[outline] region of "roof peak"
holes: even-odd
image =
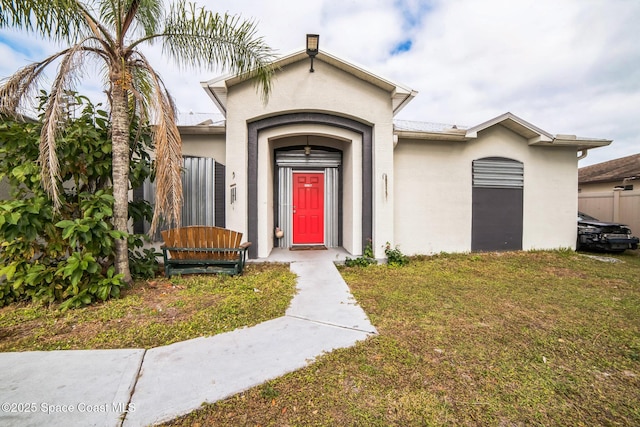
[[[390,93],[392,101],[392,109],[394,116],[405,106],[416,96],[418,92],[404,85],[397,83],[373,73],[364,67],[350,62],[322,50],[315,56],[315,60],[324,62],[333,66],[364,81],[380,88]],[[251,79],[250,74],[246,73],[238,76],[232,75],[220,76],[207,81],[201,82],[201,85],[214,102],[221,112],[226,116],[227,91],[230,87]],[[308,59],[305,49],[281,57],[272,62],[276,69],[280,69],[290,64],[296,63]]]

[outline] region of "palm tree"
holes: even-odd
[[[112,179],[114,202],[113,224],[116,230],[127,232],[129,179],[129,125],[134,115],[154,124],[153,138],[156,149],[156,181],[157,189],[152,230],[156,229],[160,218],[179,226],[182,197],[180,170],[182,165],[181,140],[177,129],[175,105],[161,78],[140,50],[143,45],[160,42],[165,53],[181,65],[215,67],[254,78],[265,103],[270,92],[273,52],[256,33],[256,23],[234,16],[217,14],[181,0],[165,10],[162,0],[0,0],[0,28],[20,28],[69,46],[42,61],[23,67],[0,84],[0,113],[15,115],[22,111],[33,97],[43,70],[53,63],[60,63],[46,104],[40,143],[40,158],[43,185],[58,208],[60,179],[56,150],[56,137],[62,121],[66,94],[83,75],[84,69],[90,60],[98,61],[104,68],[104,80],[111,113],[113,162]],[[131,280],[126,239],[116,242],[115,268],[128,284]]]

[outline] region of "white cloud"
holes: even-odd
[[[424,21],[411,52],[389,59],[384,66],[386,75],[392,76],[420,91],[420,95],[400,114],[418,120],[453,122],[474,125],[508,110],[553,133],[575,133],[582,136],[616,139],[612,147],[593,151],[584,163],[599,161],[640,151],[637,141],[640,83],[640,50],[635,41],[640,39],[640,32],[633,22],[640,18],[640,4],[619,1],[609,2],[600,1],[580,2],[566,0],[562,2],[448,1],[438,4]]]
[[[207,0],[198,4],[217,11],[240,15],[257,20],[259,32],[274,49],[283,54],[304,48],[306,33],[320,33],[320,48],[419,91],[419,95],[400,113],[399,118],[427,121],[475,125],[509,110],[551,133],[574,133],[580,136],[611,138],[616,141],[609,147],[592,151],[583,165],[639,152],[640,74],[640,2],[621,0],[372,0],[322,0],[310,3],[293,0]],[[144,52],[158,69],[182,111],[207,112],[215,108],[200,86],[200,82],[218,76],[219,70],[181,70],[167,61],[157,46]],[[54,45],[20,35],[20,52],[12,51],[2,44],[4,31],[0,35],[0,77],[8,75],[29,59],[37,60],[54,51]],[[395,48],[410,40],[410,51],[391,55]]]

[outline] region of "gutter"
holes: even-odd
[[[226,133],[226,126],[196,125],[194,126],[178,126],[179,133],[185,135],[200,135],[205,134],[210,135],[214,134],[223,135]]]
[[[410,90],[410,91],[400,104],[397,106],[393,112],[393,116],[394,116],[404,108],[418,93],[418,92],[414,90]]]

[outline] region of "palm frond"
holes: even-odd
[[[154,109],[150,106],[155,100],[152,96],[155,87],[153,79],[150,77],[149,68],[149,63],[140,52],[136,52],[136,56],[140,58],[131,61],[131,71],[133,83],[131,90],[136,101],[136,113],[140,118],[142,122],[147,122],[151,121],[150,113]]]
[[[141,113],[148,115],[153,125],[152,131],[156,155],[155,161],[156,193],[154,215],[152,220],[150,233],[154,233],[162,220],[174,225],[179,226],[181,222],[181,212],[183,199],[181,175],[182,165],[182,141],[176,123],[176,110],[175,105],[162,80],[150,65],[146,58],[138,52],[138,57],[135,62],[135,71],[131,71],[134,78],[135,94]]]
[[[53,83],[51,92],[47,101],[43,117],[43,125],[41,133],[39,152],[39,160],[41,167],[41,176],[43,187],[52,199],[55,209],[59,209],[61,205],[59,192],[60,178],[60,171],[56,149],[57,145],[56,140],[60,128],[65,121],[63,116],[67,92],[72,89],[77,75],[83,62],[83,57],[86,53],[81,46],[75,46],[63,56],[56,78]]]
[[[112,53],[116,44],[110,31],[96,17],[92,15],[88,9],[83,7],[82,12],[86,25],[93,36],[93,38],[87,36],[86,40],[93,39],[96,43],[100,44],[105,54]]]
[[[108,0],[100,2],[100,15],[104,23],[108,25],[112,30],[112,35],[122,42],[124,37],[132,38],[145,37],[158,33],[159,23],[163,21],[164,11],[164,6],[162,0]]]
[[[139,6],[140,4],[140,0],[131,0],[127,6],[124,10],[124,14],[121,27],[119,30],[122,36],[128,33],[131,26],[135,18],[138,13]]]
[[[162,38],[164,51],[181,65],[212,67],[217,65],[234,74],[254,78],[264,100],[267,101],[271,88],[271,78],[274,72],[273,63],[275,58],[274,53],[261,37],[257,37],[257,27],[255,21],[245,20],[236,15],[220,15],[181,0],[172,6],[165,22],[164,31],[158,36]]]
[[[77,39],[88,35],[88,28],[82,12],[86,12],[82,3],[76,0],[0,0],[0,28],[21,28],[29,32],[37,33],[57,41],[62,41],[73,44]]]
[[[43,61],[27,65],[0,83],[0,113],[13,117],[25,112],[27,106],[26,102],[32,102],[37,92],[39,80],[45,68],[61,56],[66,54],[68,50],[64,50],[49,57]]]
[[[128,0],[131,4],[128,15],[131,15],[132,23],[135,19],[136,28],[134,30],[136,35],[143,37],[151,36],[157,34],[160,24],[164,19],[164,14],[165,10],[163,2],[160,0]],[[130,13],[132,12],[134,4],[136,8],[135,14]]]
[[[120,8],[119,7],[122,2],[121,0],[106,0],[100,2],[99,7],[99,15],[103,23],[111,29],[118,28],[119,26],[120,13],[119,12]],[[118,35],[114,33],[112,34],[115,38]]]

